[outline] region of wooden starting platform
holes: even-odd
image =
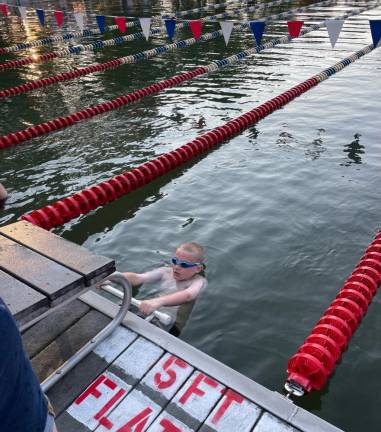
[[[81,291],[107,276],[115,270],[115,262],[108,258],[95,255],[86,249],[74,244],[29,223],[21,221],[0,228],[0,295],[11,311],[17,321],[21,325],[40,316],[49,309],[70,298]]]
[[[340,432],[337,428],[300,408],[278,393],[271,391],[133,314],[129,312],[119,327],[47,392],[57,415],[56,421],[59,432],[83,432],[87,431],[108,432],[189,432],[193,431],[210,432]],[[87,250],[24,222],[0,228],[0,265],[2,273],[1,294],[17,318],[27,321],[63,300],[111,273],[115,269],[112,260],[94,255]],[[111,321],[120,307],[97,292],[88,291],[78,299],[64,305],[23,332],[23,341],[39,379],[44,380]],[[56,271],[61,277],[51,277]]]

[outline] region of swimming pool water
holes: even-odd
[[[241,134],[173,173],[105,207],[55,230],[60,235],[116,260],[118,269],[142,272],[167,262],[177,244],[195,239],[206,247],[209,287],[198,301],[180,338],[271,389],[282,392],[287,363],[337,293],[380,226],[380,163],[381,63],[379,48]],[[372,42],[367,20],[381,17],[381,7],[347,20],[335,49],[331,48],[325,29],[315,31],[297,41],[265,51],[240,63],[156,94],[133,104],[0,152],[0,180],[11,195],[0,215],[1,225],[15,221],[21,214],[48,204],[136,166],[178,146],[277,95]],[[190,69],[239,52],[254,45],[251,33],[234,31],[228,47],[219,39],[139,62],[0,101],[0,135],[16,131],[116,97]],[[377,378],[381,359],[381,300],[378,293],[324,391],[309,394],[299,404],[346,431],[379,431],[381,395]],[[1,88],[167,44],[162,36],[49,62],[1,72]],[[148,16],[171,10],[196,8],[199,2],[112,2],[74,2],[108,15]],[[0,46],[47,36],[50,32],[41,28],[33,17],[25,30],[15,17],[8,24],[0,17]],[[309,24],[337,16],[370,2],[343,1],[296,16]],[[266,28],[264,41],[286,34],[286,22],[278,20]],[[28,2],[52,8],[72,9],[74,1]],[[313,3],[309,1],[297,1],[265,11],[266,15]],[[46,47],[4,56],[1,61],[49,51]],[[177,32],[177,39],[191,37],[187,29]],[[207,24],[206,30],[218,29],[217,25]],[[254,16],[242,15],[246,21]]]

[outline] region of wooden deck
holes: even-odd
[[[86,249],[74,244],[29,223],[21,221],[0,228],[0,295],[9,308],[20,325],[30,321],[46,312],[51,308],[74,296],[97,281],[104,278],[115,270],[115,262],[108,258],[95,255]]]
[[[214,432],[290,432],[294,431],[323,432],[339,432],[337,428],[298,407],[281,395],[267,389],[171,335],[129,312],[122,326],[96,348],[93,352],[54,387],[48,394],[57,411],[57,426],[61,432],[92,431],[104,432],[109,431],[187,432],[191,431]],[[82,296],[82,302],[90,308],[87,314],[94,313],[89,321],[103,322],[116,314],[118,306],[97,293],[89,292]],[[73,325],[79,329],[80,321]],[[68,329],[71,334],[77,331]]]
[[[211,432],[290,432],[295,431],[318,432],[338,432],[338,429],[297,406],[281,395],[269,390],[135,315],[129,312],[118,329],[48,391],[48,395],[56,411],[59,432],[105,431],[120,432],[188,432],[192,431]],[[24,344],[40,382],[44,380],[108,324],[118,311],[119,305],[92,290],[94,284],[114,271],[114,262],[108,258],[96,256],[85,249],[25,222],[19,222],[0,228],[0,295],[7,303],[20,325],[33,322],[22,333]],[[86,288],[91,289],[78,299],[67,301]],[[57,304],[62,305],[46,316]]]

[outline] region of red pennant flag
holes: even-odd
[[[288,21],[288,31],[290,36],[293,37],[299,37],[301,29],[304,23],[304,21]]]
[[[64,15],[62,11],[54,11],[54,14],[58,27],[61,28],[63,24],[64,19]]]
[[[120,32],[125,33],[126,31],[126,18],[124,17],[116,17],[118,16],[114,17],[115,21],[116,25],[117,24],[120,31]]]
[[[2,15],[6,17],[7,15],[8,17],[8,14],[7,5],[3,3],[1,4],[0,5],[0,9],[2,13]]]
[[[202,22],[199,20],[191,20],[193,21],[189,21],[189,26],[191,30],[193,35],[196,40],[200,38],[202,34],[202,30],[201,32],[202,26]]]

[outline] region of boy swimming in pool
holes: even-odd
[[[168,310],[172,316],[177,314],[177,310],[176,306],[191,302],[196,299],[200,292],[207,284],[206,278],[200,275],[204,268],[204,250],[198,243],[193,242],[181,244],[176,250],[171,260],[171,267],[163,267],[141,274],[129,272],[123,273],[127,278],[133,287],[143,284],[156,283],[160,283],[160,290],[164,295],[140,302],[139,310],[145,315],[149,315],[155,310],[165,307],[170,307]]]

